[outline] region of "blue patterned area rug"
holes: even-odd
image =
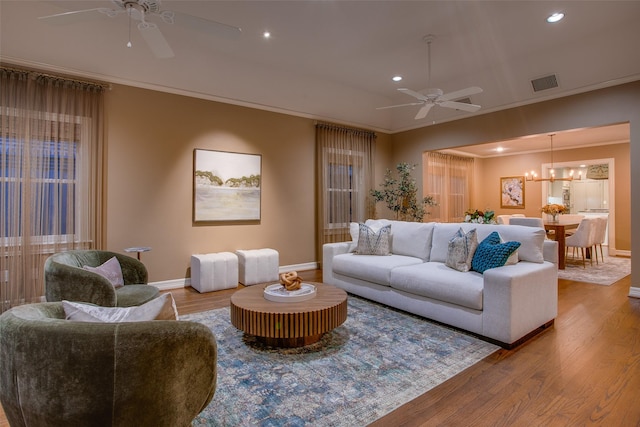
[[[405,313],[349,295],[347,321],[337,329],[324,335],[318,343],[296,349],[277,349],[260,344],[231,325],[228,308],[181,316],[181,320],[197,321],[206,325],[215,333],[218,345],[218,382],[214,398],[208,406],[193,422],[193,426],[351,426],[368,424],[415,398],[478,362],[498,349],[499,347],[465,334]]]

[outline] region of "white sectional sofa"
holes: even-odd
[[[464,223],[419,223],[381,220],[391,225],[390,255],[360,255],[354,253],[356,242],[329,243],[323,246],[323,282],[337,286],[350,293],[476,334],[507,348],[516,346],[542,328],[552,325],[557,313],[557,242],[545,239],[545,231],[540,228],[511,225],[499,225]],[[476,229],[478,243],[497,230],[503,241],[519,241],[518,263],[488,269],[482,273],[474,271],[461,272],[445,265],[450,240],[461,227],[464,232]],[[368,220],[366,224],[373,224],[374,220]]]

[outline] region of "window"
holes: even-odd
[[[318,240],[320,247],[323,243],[344,241],[350,239],[349,228],[350,222],[362,222],[373,215],[373,205],[368,193],[373,187],[373,158],[375,134],[370,132],[346,128],[328,124],[318,124],[316,128],[318,187],[319,202],[318,207]]]
[[[361,161],[351,162],[347,160],[355,157],[357,161],[362,157],[362,153],[356,156],[344,156],[342,162],[337,159],[331,160],[327,166],[327,181],[326,186],[328,194],[328,201],[325,211],[325,221],[327,229],[348,228],[350,222],[359,221],[353,216],[358,209],[355,205],[358,203],[362,190],[358,184],[363,181],[363,170]]]
[[[36,208],[37,215],[33,223],[31,236],[54,236],[71,235],[75,234],[76,188],[77,171],[76,173],[77,142],[58,142],[48,141],[32,142],[29,148],[22,142],[0,138],[0,145],[2,164],[0,178],[2,188],[0,192],[3,196],[4,221],[1,225],[1,236],[12,238],[22,237],[24,221],[13,221],[10,212],[17,212],[22,218],[24,202]],[[23,171],[24,166],[20,159],[24,158],[26,149],[30,149],[30,161],[39,164],[44,172],[39,174],[36,167],[32,167],[28,192],[26,186]]]
[[[423,157],[425,168],[423,175],[424,179],[423,187],[427,193],[433,196],[439,205],[431,209],[431,217],[432,221],[449,222],[462,222],[464,218],[464,212],[469,208],[474,159],[433,152],[426,152]]]

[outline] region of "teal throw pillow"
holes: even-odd
[[[521,242],[512,241],[501,243],[501,238],[498,232],[494,231],[481,242],[478,246],[473,257],[471,268],[475,271],[482,273],[487,270],[505,265],[511,254],[515,252],[520,246]]]

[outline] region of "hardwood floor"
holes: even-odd
[[[465,371],[375,422],[372,426],[575,426],[593,425],[614,426],[640,426],[640,299],[629,298],[630,275],[611,286],[601,286],[563,280],[559,280],[559,313],[554,326],[513,350],[500,350]],[[228,306],[230,297],[235,289],[201,294],[191,288],[170,290],[176,301],[179,313],[184,314]],[[321,271],[299,272],[306,281],[321,281]],[[8,426],[2,413],[0,426]]]

